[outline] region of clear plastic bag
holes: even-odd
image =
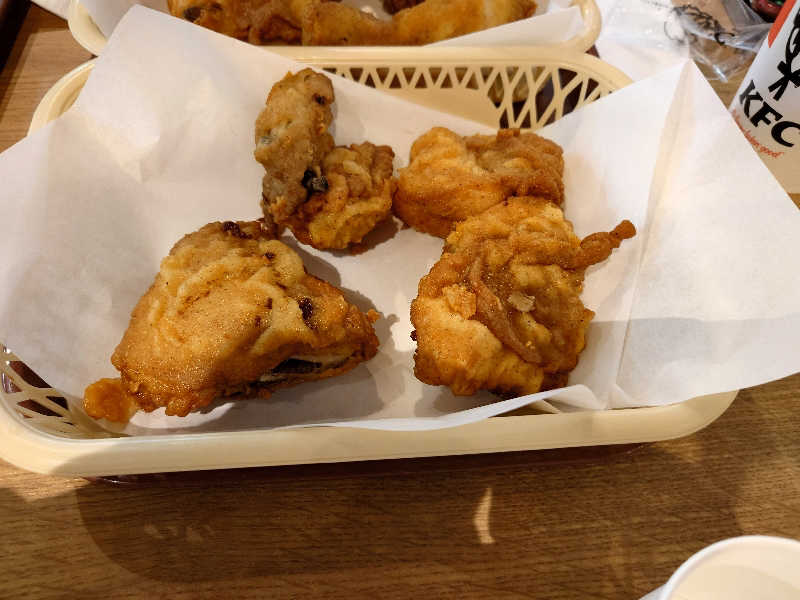
[[[690,46],[692,57],[699,63],[707,66],[716,77],[724,81],[749,63],[771,27],[771,23],[766,22],[741,0],[690,0],[690,3],[675,5],[672,10],[674,21],[668,24],[668,35],[684,35]],[[675,31],[675,22],[680,27],[680,33]]]
[[[747,5],[744,0],[651,0],[616,0],[605,20],[605,27],[613,30],[615,36],[622,38],[641,46],[669,51],[682,46],[688,46],[692,58],[704,67],[707,75],[725,81],[732,75],[749,64],[769,30],[771,23],[766,22]]]

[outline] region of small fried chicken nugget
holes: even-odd
[[[296,74],[289,73],[272,88],[267,98],[265,107],[257,119],[255,129],[255,159],[267,170],[262,183],[263,207],[279,225],[283,224],[308,197],[312,191],[323,191],[328,187],[322,176],[322,159],[334,148],[334,140],[328,130],[333,118],[330,106],[334,99],[334,91],[329,79],[307,67]]]
[[[257,120],[255,157],[266,169],[262,187],[262,209],[266,217],[281,228],[288,227],[301,242],[319,249],[341,249],[361,241],[366,234],[390,215],[395,182],[392,176],[394,153],[388,146],[377,146],[369,142],[334,148],[333,137],[326,131],[332,120],[330,105],[335,98],[329,78],[305,68],[294,76],[290,74],[272,88],[264,110]]]
[[[166,414],[184,416],[217,398],[236,395],[267,397],[277,389],[345,373],[377,353],[378,341],[371,324],[378,315],[372,310],[368,316],[346,301],[338,289],[307,273],[299,256],[258,222],[211,223],[180,240],[164,260],[152,286],[135,306],[127,329],[110,362],[120,371],[121,379],[102,379],[86,388],[83,405],[89,416],[124,422],[138,409],[149,411],[166,406]]]
[[[591,234],[581,242],[558,206],[542,198],[522,197],[509,199],[459,224],[448,237],[441,258],[419,283],[418,296],[411,304],[412,338],[416,340],[415,374],[421,381],[433,385],[448,385],[455,395],[470,395],[483,388],[507,398],[563,386],[585,345],[585,332],[594,313],[584,307],[580,299],[585,268],[605,259],[622,241],[635,235],[635,227],[625,220],[611,232]]]
[[[311,194],[285,222],[299,241],[319,249],[343,249],[354,243],[358,243],[380,222],[390,215],[395,181],[392,176],[394,153],[389,146],[376,146],[368,142],[347,147],[339,146],[324,157],[322,167],[322,179],[327,187],[326,191]]]
[[[445,238],[456,223],[481,212],[511,196],[537,195],[559,204],[563,201],[563,171],[564,165],[561,148],[555,143],[532,133],[522,133],[516,129],[501,130],[495,135],[476,135],[464,138],[444,127],[436,127],[419,137],[412,145],[408,167],[399,171],[397,189],[394,199],[394,212],[403,221],[417,230]]]

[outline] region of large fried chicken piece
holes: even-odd
[[[433,385],[448,385],[456,395],[470,395],[483,388],[507,398],[563,386],[585,345],[585,332],[594,313],[584,307],[580,299],[585,268],[606,259],[622,241],[636,234],[631,222],[623,221],[611,233],[595,233],[580,241],[558,207],[542,198],[524,197],[509,199],[462,223],[448,236],[441,258],[419,283],[418,296],[411,304],[412,337],[416,339],[415,374],[421,381]]]
[[[381,221],[390,215],[395,182],[392,176],[394,153],[388,146],[377,146],[369,142],[343,147],[334,147],[334,140],[327,130],[332,120],[330,105],[335,99],[330,79],[309,69],[304,69],[295,75],[289,74],[272,88],[263,111],[256,122],[256,158],[266,169],[262,187],[262,208],[266,217],[280,227],[288,227],[301,242],[319,249],[341,249],[358,242]]]
[[[280,241],[260,222],[228,222],[210,224],[180,240],[163,261],[153,284],[133,310],[129,326],[111,359],[122,378],[101,380],[87,387],[83,404],[89,416],[124,422],[138,409],[149,411],[164,406],[168,415],[184,416],[217,398],[236,395],[268,397],[274,390],[343,373],[377,354],[378,341],[371,324],[376,314],[365,315],[346,300],[338,289],[306,272],[300,257]]]
[[[326,0],[168,0],[167,4],[171,14],[220,33],[256,44],[268,44],[277,43],[300,44],[302,35],[301,28],[304,14],[311,4]]]
[[[481,212],[511,196],[537,195],[559,204],[563,201],[563,158],[561,148],[555,143],[532,133],[522,133],[516,129],[501,130],[495,135],[478,135],[462,137],[444,127],[436,127],[419,137],[412,146],[408,166],[399,171],[397,189],[394,199],[394,212],[403,221],[417,230],[445,238],[456,223]]]
[[[421,3],[395,13],[390,20],[381,20],[365,12],[349,6],[333,3],[316,3],[309,6],[304,13],[302,25],[302,41],[304,45],[423,45],[489,28],[532,16],[537,4],[532,0],[426,0]]]

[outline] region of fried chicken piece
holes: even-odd
[[[392,177],[394,152],[387,146],[376,146],[368,142],[347,147],[337,147],[324,158],[322,168],[322,179],[327,187],[326,191],[312,194],[285,222],[299,241],[319,249],[343,249],[359,241],[390,214],[395,181]]]
[[[381,221],[389,216],[395,183],[392,176],[394,153],[388,146],[376,146],[369,142],[334,148],[334,140],[327,130],[332,118],[330,105],[335,99],[330,79],[309,69],[304,69],[295,75],[289,74],[272,88],[265,107],[256,123],[256,158],[266,169],[262,187],[262,208],[266,217],[280,227],[289,227],[298,240],[319,249],[341,249],[358,242]]]
[[[255,44],[265,44],[278,43],[299,44],[302,38],[301,25],[305,11],[312,5],[322,0],[168,0],[167,4],[171,14],[226,35]]]
[[[334,148],[334,140],[328,130],[333,118],[330,106],[334,99],[334,91],[329,79],[307,67],[296,74],[289,73],[280,81],[273,86],[267,98],[265,107],[258,117],[255,126],[255,158],[267,170],[262,183],[263,204],[277,224],[282,225],[309,196],[313,192],[326,190],[327,184],[321,176],[322,159]]]
[[[522,197],[509,199],[459,224],[447,238],[442,257],[419,283],[418,296],[411,304],[412,337],[418,342],[415,357],[415,374],[421,381],[433,385],[448,385],[456,395],[469,395],[486,388],[506,398],[563,386],[585,345],[585,332],[594,313],[584,307],[580,299],[585,268],[606,259],[622,241],[636,234],[631,222],[623,221],[611,233],[595,233],[581,241],[556,205],[542,198]]]
[[[535,0],[426,0],[415,6],[401,10],[392,16],[391,20],[381,20],[365,12],[349,6],[333,3],[318,3],[310,5],[305,11],[302,23],[302,44],[307,45],[423,45],[489,28],[532,16],[536,8]]]
[[[236,395],[267,397],[277,389],[345,373],[377,353],[378,341],[371,324],[378,315],[371,310],[368,316],[346,301],[338,289],[306,272],[300,257],[280,241],[260,222],[212,223],[181,239],[163,261],[153,284],[134,308],[129,325],[110,362],[120,371],[121,379],[103,379],[87,387],[83,406],[91,417],[125,422],[136,409],[148,411],[164,406],[168,415],[184,416],[218,398]]]
[[[403,221],[417,230],[445,238],[456,223],[481,212],[511,196],[538,195],[559,204],[563,201],[563,160],[561,148],[555,143],[532,133],[522,133],[517,129],[500,130],[496,135],[478,135],[462,137],[443,127],[436,127],[419,137],[412,145],[408,167],[399,171],[397,189],[394,199],[394,212]]]

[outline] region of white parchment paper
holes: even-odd
[[[579,8],[570,6],[571,0],[543,0],[537,3],[536,14],[532,17],[479,32],[446,40],[439,44],[467,46],[524,45],[554,43],[568,40],[580,32],[583,24]],[[164,12],[168,12],[166,0],[81,0],[87,11],[102,32],[106,37],[110,36],[119,21],[131,7],[138,4]],[[340,0],[345,4],[361,9],[383,19],[392,17],[383,10],[381,0]]]
[[[187,430],[205,431],[327,423],[386,429],[426,429],[472,422],[546,397],[572,409],[666,404],[763,382],[800,370],[797,340],[800,333],[800,214],[738,131],[711,88],[688,62],[580,109],[542,131],[564,147],[567,214],[579,235],[609,229],[627,217],[640,232],[587,274],[584,303],[597,313],[588,333],[588,346],[566,389],[502,402],[487,394],[457,399],[447,389],[425,385],[414,378],[409,306],[420,278],[440,256],[441,240],[394,225],[373,233],[371,250],[358,255],[315,251],[286,238],[302,255],[310,272],[340,287],[362,309],[374,307],[384,316],[375,326],[382,344],[378,356],[344,376],[281,391],[268,400],[219,403],[185,419],[164,417],[163,411],[138,415],[124,431],[135,434]],[[0,155],[0,191],[5,229],[0,242],[0,338],[50,384],[77,398],[89,382],[116,374],[108,359],[127,325],[131,309],[151,283],[161,259],[181,236],[211,221],[258,218],[262,168],[252,157],[254,121],[271,86],[296,64],[268,52],[138,6],[121,21],[74,107],[59,119]],[[339,145],[365,140],[394,147],[397,167],[405,165],[412,140],[432,126],[444,125],[464,135],[486,130],[478,124],[414,105],[337,77],[334,134]]]

